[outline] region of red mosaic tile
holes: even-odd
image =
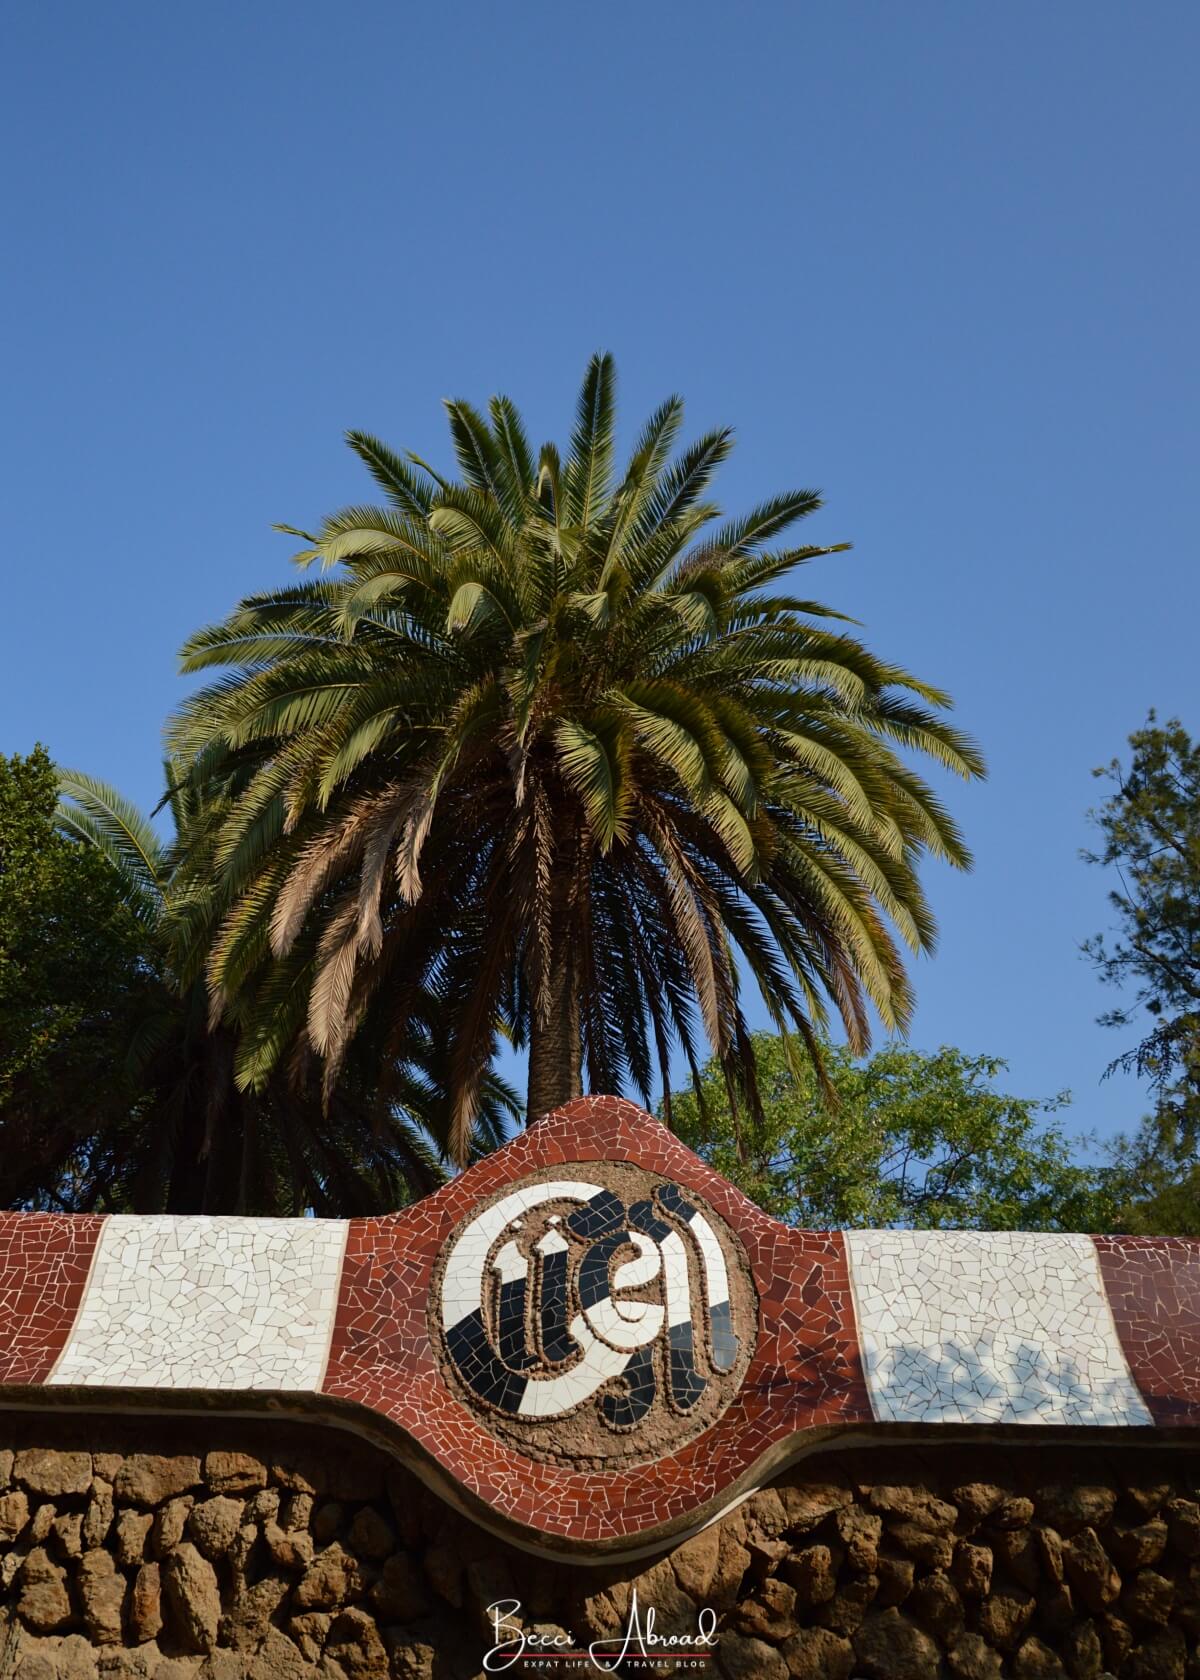
[[[323,1392],[386,1418],[451,1480],[498,1518],[551,1541],[619,1549],[630,1540],[688,1522],[752,1482],[758,1466],[796,1437],[873,1421],[862,1365],[846,1245],[839,1233],[799,1232],[774,1222],[684,1147],[666,1128],[629,1102],[596,1096],[569,1104],[416,1206],[390,1217],[350,1221]],[[662,1343],[649,1387],[665,1430],[640,1461],[635,1433],[619,1449],[598,1423],[602,1449],[567,1462],[553,1430],[532,1434],[512,1406],[501,1419],[462,1382],[464,1364],[440,1321],[431,1336],[430,1311],[452,1233],[457,1241],[482,1208],[519,1185],[593,1163],[618,1164],[611,1177],[625,1199],[639,1169],[706,1207],[721,1243],[740,1248],[759,1308],[753,1352],[745,1351],[752,1295],[744,1279],[730,1319],[742,1342],[720,1388],[712,1342],[707,1343],[710,1385],[689,1426],[686,1406],[668,1407],[665,1383],[674,1369]],[[1200,1241],[1099,1236],[1093,1240],[1122,1350],[1156,1425],[1200,1425]],[[103,1218],[0,1213],[0,1386],[36,1385],[48,1381],[80,1311]],[[520,1241],[529,1256],[561,1215],[551,1205]],[[694,1253],[683,1288],[704,1269]],[[618,1201],[619,1219],[634,1218],[634,1204]],[[660,1227],[660,1260],[669,1231]],[[605,1174],[585,1173],[603,1186]],[[475,1291],[478,1273],[462,1289]]]
[[[0,1360],[0,1385],[40,1384],[48,1377],[66,1341],[82,1299],[103,1217],[95,1216],[0,1212]]]
[[[1118,1335],[1134,1378],[1157,1425],[1200,1425],[1200,1240],[1097,1235],[1094,1240]]]
[[[449,1475],[501,1517],[551,1536],[582,1543],[614,1542],[670,1523],[729,1494],[769,1449],[799,1432],[872,1419],[860,1362],[844,1243],[839,1233],[800,1233],[773,1221],[683,1146],[665,1127],[631,1104],[613,1098],[584,1098],[553,1114],[426,1200],[394,1217],[352,1223],[324,1391],[375,1410],[405,1430]],[[428,1334],[427,1315],[433,1264],[452,1230],[483,1200],[539,1168],[595,1161],[628,1161],[698,1193],[727,1224],[743,1245],[760,1302],[758,1342],[739,1391],[713,1425],[677,1451],[650,1461],[585,1473],[526,1457],[483,1427],[449,1387]]]

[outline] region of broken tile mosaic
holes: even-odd
[[[101,1232],[84,1301],[48,1383],[58,1385],[92,1384],[116,1387],[294,1391],[319,1388],[335,1308],[346,1225],[335,1221],[114,1215]]]
[[[0,1395],[23,1405],[31,1384],[76,1389],[317,1394],[369,1410],[503,1521],[549,1538],[602,1546],[695,1519],[811,1433],[883,1423],[974,1428],[1028,1424],[1078,1428],[1200,1425],[1200,1243],[1171,1239],[962,1232],[800,1232],[773,1222],[641,1109],[617,1099],[594,1096],[567,1105],[421,1202],[390,1217],[334,1222],[0,1214]],[[615,1451],[576,1463],[532,1451],[581,1407],[594,1409]],[[668,1410],[685,1432],[675,1444],[640,1447],[643,1429]],[[685,1433],[724,1380],[731,1388],[720,1413]],[[514,1432],[501,1437],[489,1421],[503,1412]],[[548,1185],[562,1194],[559,1208],[544,1210]]]
[[[846,1236],[872,1408],[879,1419],[893,1422],[1018,1423],[1093,1425],[1145,1425],[1151,1421],[1116,1335],[1091,1239],[1085,1236],[1012,1232],[854,1231]]]

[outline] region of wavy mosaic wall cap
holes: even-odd
[[[0,1214],[0,1403],[314,1411],[383,1442],[479,1520],[526,1545],[594,1554],[639,1551],[698,1525],[830,1435],[1113,1430],[1151,1432],[1200,1425],[1200,1243],[1064,1235],[797,1231],[770,1220],[642,1110],[613,1098],[584,1098],[555,1113],[421,1203],[387,1218],[336,1221]]]

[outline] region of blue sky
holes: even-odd
[[[862,619],[871,645],[950,689],[992,766],[987,786],[945,789],[977,855],[974,874],[928,873],[943,932],[937,957],[919,964],[915,1044],[1003,1054],[1023,1095],[1074,1089],[1073,1124],[1110,1133],[1142,1112],[1136,1085],[1099,1076],[1121,1044],[1093,1022],[1108,1001],[1077,951],[1106,919],[1103,877],[1080,862],[1094,766],[1112,757],[1152,705],[1198,729],[1193,492],[1198,388],[1195,70],[1200,12],[1185,3],[842,4],[392,4],[47,5],[6,8],[2,28],[3,376],[0,398],[7,606],[0,632],[0,751],[26,750],[41,738],[59,760],[109,778],[146,804],[157,796],[160,720],[182,692],[174,655],[186,633],[288,575],[288,544],[271,522],[307,523],[367,489],[339,435],[351,425],[444,459],[443,395],[512,394],[539,435],[563,435],[586,356],[600,346],[616,353],[627,431],[670,390],[685,394],[691,426],[734,423],[740,444],[718,487],[727,508],[798,483],[826,492],[811,540],[854,542],[854,552],[811,569],[810,591]]]

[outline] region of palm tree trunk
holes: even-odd
[[[560,947],[561,955],[552,975],[553,1004],[548,1020],[540,1022],[535,1009],[531,1020],[529,1040],[529,1068],[526,1124],[532,1125],[550,1111],[582,1094],[582,1043],[577,979],[570,953]]]

